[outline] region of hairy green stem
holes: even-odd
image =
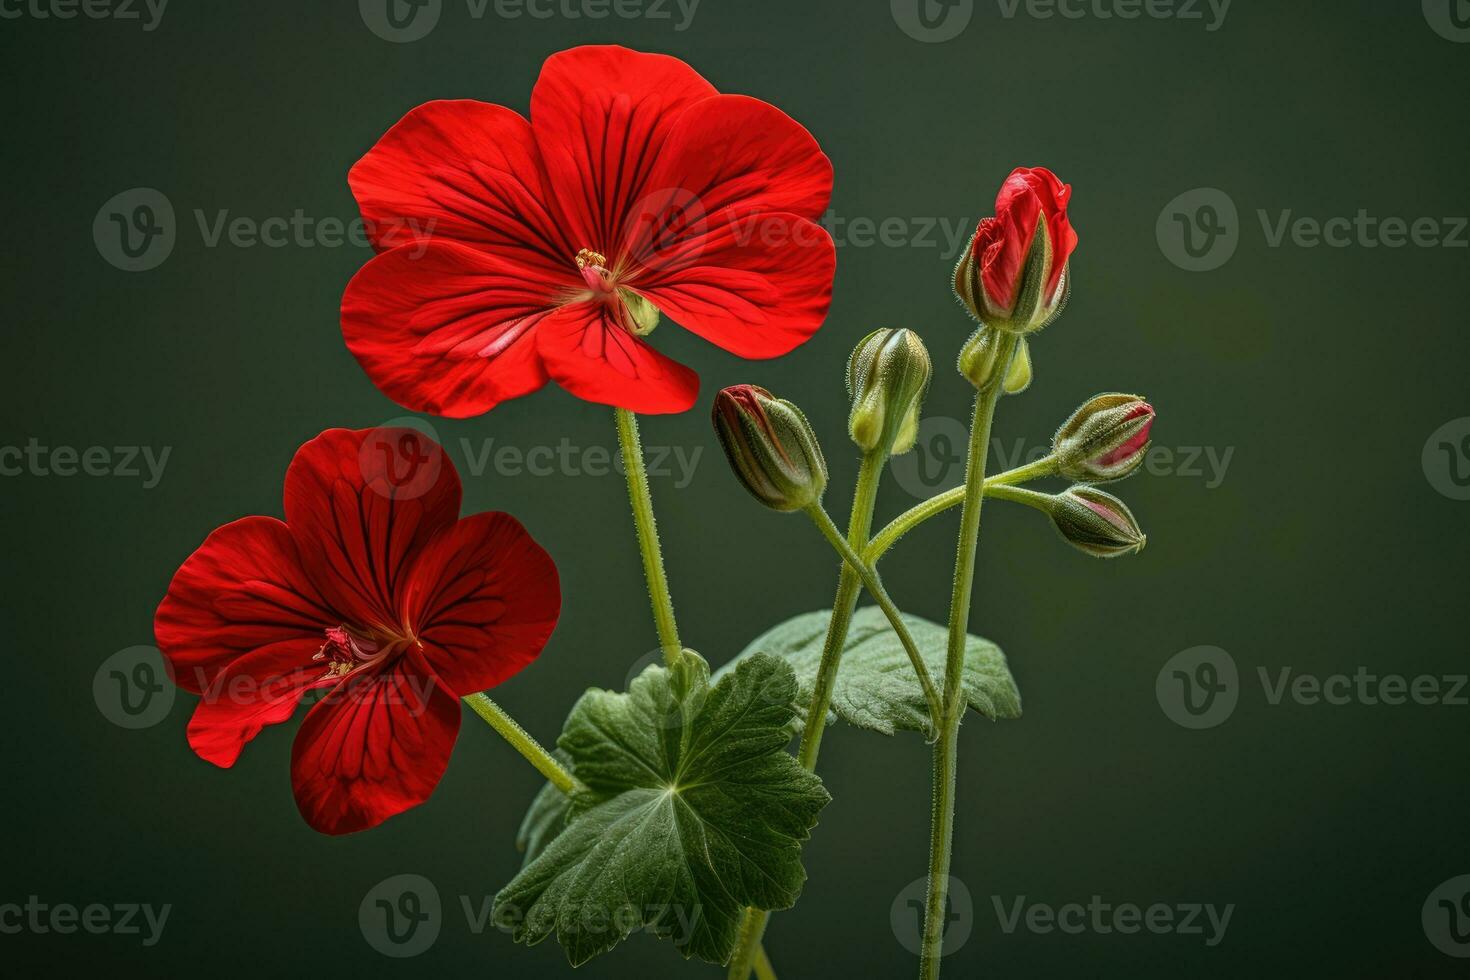
[[[943,709],[938,690],[934,686],[927,666],[897,608],[874,569],[863,560],[843,537],[819,502],[806,509],[807,513],[848,566],[857,571],[863,584],[874,598],[893,628],[911,661],[929,706],[931,723],[937,728]]]
[[[937,980],[940,973],[954,821],[958,736],[964,702],[962,698],[962,668],[967,634],[982,505],[985,493],[985,475],[992,422],[1003,387],[1000,381],[1006,371],[998,371],[996,379],[977,394],[967,458],[965,488],[952,589],[944,687],[944,711],[940,724],[940,736],[934,748],[932,817],[929,874],[921,958],[920,980]],[[1008,367],[1017,343],[1012,335],[1003,333],[997,363]]]
[[[1023,504],[1046,513],[1050,513],[1055,499],[1053,495],[1014,486],[986,486],[986,496],[1010,501]]]
[[[819,667],[798,753],[798,762],[809,771],[814,771],[844,643],[862,584],[858,571],[844,560]],[[853,552],[861,554],[866,547],[882,471],[887,459],[886,451],[864,454],[859,471],[850,518],[847,542]],[[747,908],[728,973],[729,980],[749,980],[770,915],[768,911]]]
[[[902,537],[927,520],[963,502],[966,490],[963,485],[934,496],[898,516],[872,538],[864,555],[866,561],[872,566]],[[985,496],[1001,497],[1000,488],[1055,474],[1055,462],[1050,455],[1042,460],[995,475],[985,480]]]
[[[484,693],[476,693],[462,698],[469,706],[513,747],[518,751],[549,781],[564,793],[571,794],[585,789],[578,779],[551,755],[520,725],[497,704]]]
[[[757,955],[755,963],[755,972],[758,980],[777,980],[776,974],[769,958],[763,946],[757,948]]]
[[[614,412],[641,555],[650,596],[654,620],[665,661],[672,668],[682,657],[683,647],[679,637],[669,588],[664,568],[636,416],[630,411],[619,408]]]

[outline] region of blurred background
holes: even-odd
[[[986,508],[972,627],[1006,649],[1026,703],[1021,721],[964,725],[954,872],[960,883],[944,976],[1462,976],[1470,948],[1465,581],[1470,509],[1468,131],[1463,94],[1470,63],[1470,5],[1458,0],[1285,4],[1243,0],[862,0],[666,0],[290,4],[1,0],[6,250],[1,447],[7,683],[0,953],[25,973],[111,967],[214,975],[571,975],[556,943],[526,949],[483,923],[483,908],[520,865],[512,836],[541,779],[487,728],[468,716],[446,777],[428,804],[348,839],[317,836],[296,814],[287,769],[294,722],[264,732],[229,772],[199,761],[184,740],[193,697],[147,684],[153,612],[175,570],[213,527],[247,514],[280,514],[281,477],[295,448],[328,426],[370,427],[405,415],[369,383],[340,340],[341,288],[370,253],[354,236],[346,170],[404,111],[433,98],[480,98],[524,111],[543,58],[576,44],[612,42],[681,56],[720,88],[771,100],[813,131],[837,170],[828,226],[840,246],[835,298],[827,326],[786,359],[748,364],[667,325],[654,344],[702,374],[698,407],[643,423],[666,558],[684,640],[718,666],[774,621],[831,604],[834,556],[804,521],[763,511],[734,482],[708,428],[709,400],[722,385],[754,381],[802,404],[828,450],[832,511],[845,515],[858,458],[847,439],[843,365],[853,343],[876,326],[910,326],[925,337],[938,365],[920,446],[884,482],[879,521],[956,482],[972,390],[948,365],[971,327],[948,287],[959,249],[1013,165],[1047,165],[1072,184],[1080,240],[1070,310],[1034,343],[1035,385],[1001,405],[994,445],[1007,459],[1041,450],[1072,408],[1099,390],[1143,392],[1160,410],[1148,471],[1117,487],[1150,533],[1141,556],[1103,564],[1070,550],[1035,512],[996,501]],[[499,701],[546,743],[587,685],[620,687],[656,644],[621,477],[605,465],[616,442],[610,414],[550,388],[471,421],[429,420],[465,477],[465,511],[515,513],[561,565],[565,615],[541,660],[498,690]],[[886,738],[835,725],[819,768],[834,797],[804,854],[809,877],[800,905],[773,918],[767,944],[781,977],[916,975],[914,889],[927,855],[929,751],[917,735]],[[907,538],[884,563],[887,585],[908,612],[945,618],[957,519],[951,514]],[[408,958],[359,920],[375,889],[403,874],[438,898],[434,935]],[[722,975],[638,935],[578,976]],[[26,905],[170,910],[162,929],[57,932]],[[168,234],[127,255],[108,214],[169,210]],[[1168,907],[1173,925],[1126,934],[1109,927],[1125,905]],[[1108,906],[1079,929],[1033,927],[1070,904]],[[553,471],[527,469],[524,452],[557,448]],[[285,228],[274,246],[248,232]]]

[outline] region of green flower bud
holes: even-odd
[[[1143,462],[1150,443],[1150,430],[1155,418],[1154,408],[1138,395],[1110,393],[1097,395],[1081,406],[1058,430],[1053,441],[1053,451],[1060,475],[1073,480],[1096,483],[1122,479],[1132,474]]]
[[[1003,382],[1004,390],[1007,394],[1018,394],[1024,391],[1030,385],[1033,375],[1028,341],[1023,336],[1018,342],[1016,350]]]
[[[852,405],[849,421],[849,432],[854,442],[865,452],[885,451],[896,455],[909,451],[917,440],[920,413],[932,373],[932,363],[926,348],[919,336],[908,329],[885,329],[872,332],[856,346],[849,360],[847,382]]]
[[[781,512],[799,511],[820,500],[827,482],[827,468],[819,444],[804,414],[793,403],[776,398],[764,389],[753,385],[737,385],[722,390],[715,398],[712,415],[715,431],[737,477],[750,493],[768,507]]]
[[[971,336],[962,348],[958,360],[958,370],[979,390],[983,390],[994,380],[997,368],[1000,336],[997,330],[982,325]]]
[[[1122,501],[1107,493],[1088,486],[1075,486],[1052,498],[1051,517],[1055,526],[1064,539],[1078,549],[1096,557],[1110,558],[1141,551],[1147,540],[1133,515]]]

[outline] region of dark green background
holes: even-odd
[[[293,723],[265,732],[228,773],[196,760],[184,740],[188,695],[154,728],[127,732],[104,719],[90,693],[97,666],[117,649],[151,642],[151,615],[177,566],[216,524],[278,509],[283,470],[296,447],[327,426],[370,426],[400,415],[344,350],[336,320],[342,285],[369,256],[364,248],[204,248],[192,212],[354,218],[346,169],[406,109],[436,97],[482,98],[524,110],[543,57],[575,43],[612,41],[682,56],[721,88],[772,100],[811,129],[836,165],[836,216],[974,221],[1012,165],[1046,164],[1073,184],[1080,240],[1071,310],[1035,344],[1036,384],[1002,406],[996,436],[1039,443],[1088,394],[1139,389],[1158,405],[1157,444],[1236,449],[1222,486],[1184,475],[1138,477],[1120,488],[1151,534],[1142,557],[1102,564],[1064,548],[1037,514],[1006,504],[987,508],[973,624],[1008,650],[1027,703],[1021,722],[965,725],[955,871],[976,897],[975,935],[946,962],[945,976],[1452,977],[1464,969],[1425,940],[1419,909],[1433,887],[1469,870],[1464,707],[1268,705],[1255,671],[1463,674],[1467,503],[1446,499],[1426,481],[1419,454],[1431,431],[1469,412],[1466,248],[1269,248],[1254,214],[1464,216],[1470,48],[1434,34],[1415,0],[1294,3],[1237,0],[1218,32],[1198,21],[1002,18],[993,0],[980,0],[968,31],[942,45],[910,40],[881,1],[704,0],[686,32],[666,20],[475,20],[454,0],[428,39],[391,45],[367,31],[354,5],[173,2],[156,32],[118,21],[3,19],[5,264],[3,444],[172,446],[161,486],[114,478],[4,477],[4,851],[0,901],[173,903],[163,941],[147,950],[132,936],[0,935],[6,966],[145,969],[162,974],[567,976],[554,942],[530,950],[466,927],[457,896],[490,896],[516,871],[512,834],[540,778],[470,716],[446,777],[428,805],[346,840],[315,835],[296,814],[287,777]],[[707,428],[708,400],[721,385],[754,380],[803,404],[825,443],[833,476],[828,506],[845,512],[857,461],[846,439],[842,364],[855,339],[881,324],[920,330],[939,365],[927,413],[964,418],[970,390],[948,367],[969,326],[946,285],[953,257],[937,245],[842,245],[831,320],[811,342],[780,362],[743,363],[666,324],[654,343],[701,372],[701,403],[685,416],[646,419],[645,443],[705,450],[691,486],[653,481],[684,640],[719,665],[769,623],[831,602],[833,556],[800,519],[763,512],[733,482]],[[798,908],[775,918],[768,943],[782,977],[915,975],[916,959],[893,938],[889,904],[926,865],[929,761],[922,742],[833,729],[820,768],[834,796],[805,855],[810,878]],[[506,707],[547,741],[583,687],[618,685],[655,642],[619,477],[503,477],[466,477],[466,512],[501,508],[518,515],[561,564],[565,615],[542,660],[498,691]],[[1226,941],[1210,950],[1199,936],[1002,934],[989,897],[1059,903],[1234,902]],[[610,414],[550,389],[471,421],[434,423],[463,470],[462,438],[515,445],[613,446]],[[403,871],[429,876],[447,904],[439,942],[417,960],[385,960],[359,934],[357,904],[377,881]],[[177,248],[159,269],[129,275],[102,261],[90,235],[94,213],[112,195],[137,185],[162,189],[180,215]],[[1238,253],[1222,270],[1191,275],[1164,259],[1154,222],[1171,197],[1201,185],[1229,191],[1245,223]],[[1154,679],[1169,656],[1202,643],[1231,651],[1245,688],[1234,718],[1207,732],[1176,727],[1155,702]],[[944,618],[953,550],[953,516],[908,538],[884,565],[891,591],[913,613]],[[582,976],[718,975],[642,935],[581,971]],[[890,478],[879,511],[885,519],[915,499]]]

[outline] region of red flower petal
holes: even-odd
[[[808,339],[821,326],[829,310],[836,262],[835,244],[824,228],[794,214],[759,214],[726,222],[661,253],[662,267],[640,288],[665,314],[690,331],[739,356],[749,358],[770,358],[785,354]]]
[[[776,107],[757,99],[739,95],[718,95],[701,101],[680,112],[669,133],[667,148],[659,157],[646,183],[653,193],[644,197],[655,200],[671,191],[684,198],[683,207],[701,217],[706,228],[740,215],[764,212],[790,212],[815,221],[826,211],[832,191],[833,168],[811,133]]]
[[[292,780],[298,806],[307,823],[320,832],[339,835],[366,829],[427,799],[444,773],[460,724],[460,703],[420,658],[409,652],[388,667],[369,667],[349,676],[309,711],[298,732],[292,750]]]
[[[538,656],[555,627],[562,602],[556,565],[517,520],[505,513],[480,513],[440,531],[421,552],[411,572],[404,596],[404,607],[425,647],[424,657],[450,690],[461,696],[494,687],[522,669]]]
[[[342,324],[346,344],[375,384],[396,402],[411,410],[458,418],[482,414],[502,402],[542,388],[547,378],[531,335],[534,324],[558,301],[557,287],[549,281],[530,279],[516,263],[486,251],[448,242],[429,242],[401,247],[373,258],[349,283],[342,303]],[[561,274],[566,294],[581,284],[570,256]]]
[[[548,180],[566,215],[567,237],[584,247],[607,254],[617,241],[626,216],[648,189],[648,177],[660,156],[680,110],[718,91],[683,61],[664,55],[642,53],[616,46],[583,46],[552,55],[545,63],[531,96],[531,119]]]
[[[323,681],[327,665],[312,660],[322,645],[321,634],[315,638],[286,641],[261,648],[236,660],[220,673],[198,703],[188,726],[188,743],[201,758],[223,768],[232,767],[246,743],[255,737],[265,726],[289,720],[307,690]]]
[[[259,648],[294,640],[321,644],[322,630],[339,622],[339,617],[310,581],[300,562],[287,524],[270,517],[248,517],[216,529],[177,571],[155,616],[155,638],[176,684],[192,693],[201,693],[233,662]]]
[[[588,302],[563,307],[540,322],[535,331],[537,346],[547,371],[556,382],[578,398],[647,414],[662,414],[686,411],[698,397],[698,374],[658,352],[611,319],[607,305]]]
[[[443,100],[418,106],[392,127],[350,171],[349,182],[375,246],[381,251],[432,237],[493,249],[501,259],[524,267],[523,278],[564,277],[580,245],[566,240],[564,222],[547,209],[556,207],[548,191],[531,126],[522,116],[504,107],[468,100]]]
[[[301,446],[286,473],[284,497],[287,521],[305,569],[345,622],[358,627],[396,629],[399,622],[398,587],[414,555],[440,529],[457,521],[462,496],[458,474],[436,442],[413,429],[332,430]]]

